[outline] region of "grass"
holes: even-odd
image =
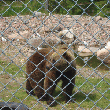
[[[43,11],[44,9],[40,3],[34,0],[35,1],[30,1],[26,0],[22,2],[20,1],[5,1],[0,3],[0,11],[1,9],[0,14],[3,16],[16,16],[17,14],[24,15],[32,15],[33,13],[33,11],[38,11],[45,12]],[[26,4],[28,5],[25,5]]]
[[[86,67],[90,67],[95,68],[99,70],[109,70],[110,66],[110,64],[107,64],[103,63],[99,60],[98,60],[96,55],[89,55],[91,56],[87,56],[88,60],[86,63],[87,63],[86,66]],[[76,58],[77,56],[76,61],[79,66],[81,66],[85,65],[84,60],[85,57],[81,56],[78,56],[76,53],[75,56]]]
[[[61,93],[61,89],[58,87],[61,87],[62,82],[60,81],[58,84],[54,93],[54,97],[58,95],[59,95],[57,98],[56,97],[56,101],[64,105],[64,108],[70,110],[74,110],[79,107],[81,107],[85,109],[89,108],[89,109],[93,107],[94,110],[97,109],[102,108],[100,109],[105,109],[108,105],[108,109],[110,109],[109,103],[110,97],[110,89],[109,91],[110,86],[110,82],[109,78],[88,78],[88,79],[80,76],[76,76],[76,83],[75,87],[73,91],[73,96],[76,100],[76,102],[75,103],[71,103],[65,104],[64,99],[65,99],[63,95],[62,94],[60,95],[59,94]],[[0,74],[0,101],[18,102],[18,103],[22,102],[27,105],[27,106],[33,110],[40,109],[38,110],[43,110],[47,106],[46,102],[39,102],[37,101],[37,97],[33,96],[28,96],[25,91],[25,80],[26,82],[25,75],[25,64],[22,68],[22,70],[14,64],[12,63],[8,66],[9,63],[5,61],[1,61],[0,59],[0,64],[4,69],[7,65],[7,68],[6,68],[4,73]],[[59,110],[62,108],[58,103],[57,105],[53,107],[49,107],[49,110]],[[0,70],[4,70],[1,68],[0,66]],[[99,108],[97,108],[98,105]],[[43,105],[44,103],[44,107]],[[10,74],[12,75],[9,75]]]
[[[77,14],[81,15],[83,11],[84,8],[86,13],[87,12],[89,15],[94,16],[98,14],[99,15],[103,17],[105,17],[110,16],[110,14],[109,10],[110,4],[107,4],[107,0],[94,1],[92,4],[90,1],[86,0],[87,1],[78,0],[77,4],[79,5],[74,4],[76,3],[72,1],[60,2],[60,4],[62,6],[58,6],[59,4],[57,2],[50,0],[49,3],[49,11],[53,13],[54,15],[54,13],[61,14],[67,14],[67,12],[72,15],[79,15]],[[22,1],[12,1],[9,0],[5,1],[1,1],[0,6],[0,11],[1,9],[0,14],[3,16],[16,16],[17,14],[26,15],[32,15],[33,13],[33,11],[39,11],[44,13],[44,11],[47,15],[47,11],[45,11],[45,7],[44,9],[45,4],[43,0],[39,1],[33,0],[31,1],[27,0],[20,2]],[[62,7],[63,5],[63,9]],[[100,11],[101,9],[101,13]],[[28,5],[25,5],[26,4]]]

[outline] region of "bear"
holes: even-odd
[[[35,95],[39,98],[39,100],[43,101],[47,101],[47,103],[50,107],[51,106],[55,104],[55,100],[53,98],[53,93],[55,90],[57,84],[61,79],[62,81],[62,89],[63,93],[65,96],[65,102],[69,102],[73,100],[71,100],[72,91],[74,87],[75,83],[76,67],[76,63],[74,55],[74,53],[72,50],[65,47],[61,48],[54,48],[52,49],[48,48],[44,48],[40,50],[39,50],[31,56],[27,62],[26,67],[26,73],[27,71],[26,79],[27,77],[26,85],[26,89],[28,94]],[[32,91],[35,90],[35,93]]]
[[[26,64],[26,74],[27,72],[26,77],[27,81],[26,82],[26,93],[30,95],[35,95],[40,99],[38,100],[44,101],[45,99],[45,97],[43,97],[44,91],[44,86],[45,72],[44,74],[45,70],[46,66],[45,68],[46,59],[48,59],[48,57],[52,55],[50,54],[54,52],[50,52],[54,50],[49,51],[51,50],[48,48],[43,48],[41,49],[36,51],[33,55],[29,57],[30,58],[26,60],[28,60]],[[33,92],[34,91],[36,92]]]

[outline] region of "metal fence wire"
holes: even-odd
[[[109,110],[110,108],[110,45],[110,1],[108,0],[98,1],[100,0],[93,0],[82,2],[79,0],[43,0],[45,1],[37,0],[29,0],[25,1],[17,0],[13,1],[1,0],[0,3],[0,69],[0,110],[42,110],[46,109],[53,110],[92,110]],[[79,9],[78,15],[71,14],[72,12],[76,13]],[[39,9],[32,10],[35,5]],[[63,4],[66,2],[67,6]],[[68,5],[69,1],[71,3]],[[27,12],[28,14],[24,14]]]

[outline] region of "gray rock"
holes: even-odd
[[[40,17],[38,16],[45,15],[45,13],[41,13],[41,12],[34,11],[35,16]]]
[[[28,105],[24,105],[23,103],[9,102],[5,103],[6,102],[0,102],[0,110],[2,107],[2,110],[16,110],[14,109],[19,110],[28,110],[30,109],[26,106]]]
[[[96,23],[97,22],[100,20],[102,20],[102,17],[101,16],[97,16],[95,19]]]
[[[93,52],[92,53],[97,51],[99,49],[96,47],[89,47],[83,46],[79,46],[78,49],[79,52],[89,53]]]

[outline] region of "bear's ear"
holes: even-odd
[[[68,61],[72,60],[71,59],[67,52],[65,52],[62,56]]]

